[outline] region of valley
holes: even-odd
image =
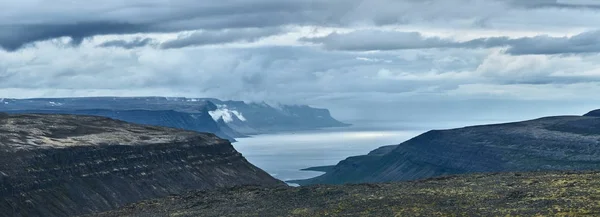
[[[478,215],[593,215],[598,205],[590,202],[600,197],[588,189],[600,187],[595,181],[600,163],[597,149],[600,118],[596,110],[581,116],[553,116],[526,121],[453,128],[458,123],[439,123],[445,130],[429,130],[404,124],[374,128],[364,125],[313,130],[284,131],[239,137],[234,144],[213,134],[197,132],[218,129],[219,125],[236,118],[222,114],[214,122],[215,110],[205,109],[203,114],[172,110],[130,110],[90,109],[69,111],[76,114],[59,114],[66,110],[16,110],[0,115],[0,143],[2,147],[0,210],[7,210],[1,216],[204,216],[268,216],[407,215],[442,216],[459,213],[474,213]],[[126,122],[121,119],[135,119],[138,124]]]

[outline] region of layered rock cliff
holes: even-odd
[[[293,181],[303,185],[328,183],[332,184],[412,180],[451,174],[482,172],[561,170],[587,170],[600,169],[600,117],[589,116],[567,116],[549,117],[528,121],[512,123],[478,126],[447,130],[432,130],[396,146],[390,146],[391,150],[378,151],[379,154],[372,154],[347,158],[339,163],[324,175],[307,180]]]
[[[128,203],[185,192],[189,190],[246,185],[280,186],[284,184],[251,164],[225,140],[220,139],[214,135],[154,126],[137,125],[102,117],[65,115],[15,115],[1,114],[0,119],[0,211],[0,216],[70,216],[114,209]]]
[[[329,127],[340,127],[348,125],[335,120],[327,109],[322,109],[301,105],[269,105],[265,103],[250,103],[239,101],[225,101],[208,98],[156,97],[83,97],[79,98],[47,98],[25,99],[1,99],[0,111],[15,113],[31,112],[36,113],[57,113],[80,114],[92,114],[81,111],[113,111],[109,113],[103,112],[96,114],[143,124],[150,122],[159,126],[176,127],[195,131],[198,125],[204,125],[203,132],[211,132],[228,139],[242,137],[251,134],[271,133],[283,131],[305,130]],[[144,120],[143,110],[147,111],[176,112],[193,116],[201,116],[197,124],[193,124],[188,128],[188,124],[178,124],[174,126],[168,122],[176,122],[182,118],[172,120],[161,118],[160,121],[154,120]],[[129,112],[137,110],[140,114],[132,114],[135,118],[115,114],[115,112]],[[211,125],[218,125],[219,129],[213,129]],[[203,118],[210,115],[212,119]],[[151,119],[156,116],[147,116]],[[161,115],[167,117],[170,115]]]
[[[246,134],[253,134],[274,132],[283,131],[289,131],[306,130],[333,127],[342,127],[350,125],[341,122],[333,118],[328,110],[310,107],[305,105],[271,105],[264,103],[248,103],[240,101],[223,101],[215,99],[205,99],[217,105],[218,108],[215,111],[222,116],[228,117],[226,121],[231,128],[239,132]]]

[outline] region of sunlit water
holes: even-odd
[[[388,145],[398,144],[421,133],[420,131],[324,131],[322,132],[304,132],[260,135],[249,138],[238,139],[238,143],[234,143],[235,148],[245,156],[250,162],[264,170],[280,180],[304,179],[314,177],[322,174],[321,172],[307,171],[299,171],[302,169],[315,166],[334,165],[340,161],[350,156],[362,155],[381,146]]]
[[[334,165],[350,156],[363,155],[381,146],[399,144],[430,129],[445,129],[476,124],[487,123],[484,121],[467,123],[463,121],[455,123],[450,122],[442,123],[435,123],[435,127],[424,125],[401,123],[383,124],[379,123],[371,125],[362,124],[357,126],[342,128],[290,133],[256,135],[250,138],[241,138],[232,145],[252,163],[277,178],[284,181],[290,180],[311,178],[322,174],[322,172],[302,171],[300,169],[317,166]]]

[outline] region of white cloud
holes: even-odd
[[[241,121],[246,121],[246,119],[241,112],[234,110],[229,109],[226,105],[217,105],[218,109],[213,111],[209,111],[209,113],[214,120],[217,121],[222,118],[224,122],[229,123],[235,120],[233,119],[235,118]]]

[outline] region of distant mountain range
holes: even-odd
[[[305,130],[332,127],[349,126],[333,118],[327,109],[314,108],[304,105],[271,105],[264,103],[248,103],[240,101],[226,101],[210,98],[153,97],[82,97],[80,98],[45,98],[23,99],[0,99],[0,112],[19,113],[71,114],[103,116],[134,123],[171,127],[196,131],[213,133],[218,136],[233,141],[238,138],[248,135],[286,131]]]
[[[364,183],[414,180],[453,174],[496,172],[572,170],[595,170],[600,169],[600,110],[595,110],[583,116],[555,116],[520,122],[468,127],[448,130],[432,130],[398,145],[382,147],[366,155],[347,158],[333,167],[327,167],[327,172],[323,175],[307,180],[291,181],[302,185],[321,184]]]

